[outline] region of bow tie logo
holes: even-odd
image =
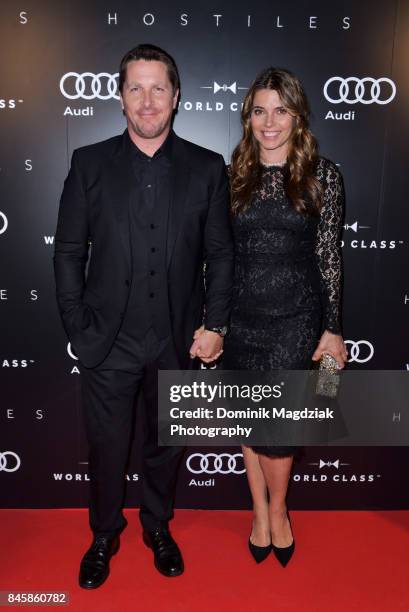
[[[364,226],[359,224],[356,220],[353,224],[350,225],[345,223],[344,228],[346,230],[352,229],[355,233],[360,229],[368,229],[371,227],[369,226]]]
[[[215,81],[214,80],[213,85],[205,86],[203,86],[199,87],[202,89],[206,89],[213,90],[214,95],[220,91],[225,92],[231,91],[233,94],[237,94],[239,90],[246,90],[249,88],[245,87],[239,86],[238,87],[237,82],[234,82],[230,85],[225,84],[227,83],[221,84],[220,84]]]
[[[307,464],[313,466],[317,466],[320,470],[325,467],[333,467],[338,470],[341,466],[347,466],[351,464],[343,462],[338,459],[334,461],[329,461],[331,460],[325,461],[321,459],[320,458],[319,462],[314,462]]]
[[[230,86],[225,84],[221,85],[220,85],[216,82],[214,82],[213,89],[214,94],[222,90],[224,92],[230,91],[234,94],[238,93],[237,92],[237,82],[232,83]]]
[[[320,459],[319,464],[319,469],[321,469],[324,467],[330,467],[332,466],[336,468],[337,469],[339,469],[340,460],[337,460],[333,462],[329,461],[324,461]]]

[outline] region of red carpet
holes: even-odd
[[[291,513],[296,542],[295,555],[286,569],[281,568],[273,556],[257,567],[248,552],[246,543],[250,527],[250,513],[233,511],[177,511],[172,530],[184,554],[186,569],[184,576],[171,579],[163,577],[153,568],[152,553],[141,542],[141,532],[136,511],[127,511],[129,524],[121,539],[121,550],[111,563],[111,576],[99,590],[85,591],[77,587],[77,570],[80,558],[90,542],[86,512],[82,510],[0,510],[1,540],[1,555],[0,590],[41,591],[68,591],[72,600],[65,609],[78,611],[121,612],[147,610],[155,612],[283,611],[300,612],[376,611],[409,610],[409,512],[312,512],[300,511]],[[42,606],[31,609],[50,609]]]

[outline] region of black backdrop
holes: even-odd
[[[1,259],[0,300],[1,317],[0,504],[4,507],[63,507],[87,505],[87,451],[81,420],[78,369],[63,332],[55,304],[52,257],[58,201],[73,149],[118,134],[125,128],[113,79],[124,51],[141,42],[151,42],[167,49],[177,59],[182,79],[182,98],[174,129],[179,135],[223,154],[227,162],[240,134],[239,110],[244,93],[258,71],[271,64],[292,69],[305,83],[314,114],[312,127],[320,142],[322,154],[339,164],[345,180],[347,198],[343,250],[345,276],[344,297],[344,337],[349,341],[350,369],[408,369],[408,184],[409,26],[409,3],[404,0],[289,0],[284,4],[275,0],[207,2],[189,0],[167,4],[164,0],[143,3],[123,1],[25,0],[24,7],[12,0],[1,5],[0,154],[0,255]],[[290,491],[291,508],[409,508],[408,448],[366,448],[309,448],[295,465]],[[249,508],[249,498],[239,449],[190,449],[181,467],[176,503],[177,507]],[[135,443],[128,473],[127,504],[137,504],[140,486],[138,447]]]

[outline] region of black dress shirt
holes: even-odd
[[[173,132],[171,131],[162,145],[152,157],[147,156],[133,143],[128,134],[128,146],[135,178],[134,188],[130,194],[129,207],[129,220],[131,241],[132,267],[132,276],[128,281],[130,290],[127,307],[121,327],[110,353],[103,363],[103,367],[124,368],[129,369],[140,353],[141,343],[149,330],[153,330],[158,339],[163,339],[171,335],[167,279],[166,249],[167,245],[167,230],[172,178],[172,150]]]

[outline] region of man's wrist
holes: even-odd
[[[224,338],[228,332],[228,327],[226,326],[221,326],[209,327],[205,326],[204,331],[210,331],[217,334],[222,338]]]

